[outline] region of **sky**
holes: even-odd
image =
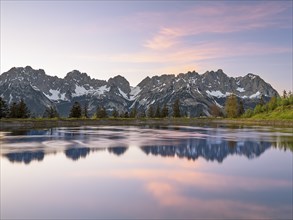
[[[69,72],[75,69],[88,74],[93,78],[106,80],[119,74],[125,77],[133,87],[147,76],[183,73],[194,70],[201,74],[207,71],[222,69],[230,77],[243,76],[250,73],[258,75],[275,88],[280,94],[284,89],[293,91],[292,60],[292,21],[293,1],[140,1],[6,1],[1,0],[1,74],[13,67],[24,67],[28,65],[36,69],[44,69],[47,75],[63,77]]]

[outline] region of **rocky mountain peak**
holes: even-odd
[[[74,84],[82,85],[83,84],[89,84],[91,81],[91,77],[89,76],[85,73],[81,73],[81,72],[77,70],[74,70],[68,73],[67,74],[64,79],[64,80]]]
[[[120,75],[118,75],[114,77],[109,79],[108,82],[111,85],[117,86],[122,91],[127,94],[130,93],[131,90],[129,82],[122,76]]]
[[[151,80],[152,79],[148,76],[142,80],[142,81],[137,85],[141,88],[148,84]]]
[[[34,69],[30,66],[26,66],[24,69],[25,71],[29,71],[28,72],[33,70]]]
[[[0,94],[9,104],[13,101],[17,101],[22,97],[35,115],[42,115],[46,106],[55,105],[61,116],[67,116],[72,104],[76,101],[89,104],[89,110],[92,115],[95,111],[97,106],[104,106],[110,114],[113,109],[123,112],[130,111],[135,105],[140,112],[145,111],[151,106],[161,106],[165,104],[169,107],[172,114],[172,105],[176,99],[180,100],[181,110],[189,116],[193,116],[210,115],[210,105],[224,106],[227,97],[233,92],[240,99],[242,99],[245,108],[254,107],[258,102],[260,97],[264,96],[267,102],[271,96],[278,96],[278,93],[267,83],[257,75],[250,73],[243,77],[229,77],[220,69],[216,71],[208,71],[201,75],[194,71],[185,73],[167,75],[167,74],[145,78],[135,87],[131,88],[127,79],[120,75],[111,78],[107,81],[103,80],[93,79],[85,73],[75,70],[68,73],[63,79],[46,75],[44,69],[35,70],[29,66],[25,67],[12,68],[8,71],[0,75]]]
[[[244,76],[244,78],[248,78],[252,80],[256,78],[260,79],[260,77],[258,75],[250,73],[248,73],[248,74]]]

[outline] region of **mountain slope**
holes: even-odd
[[[175,100],[179,98],[181,111],[191,117],[203,115],[210,115],[210,106],[214,104],[219,106],[223,106],[228,95],[233,93],[243,100],[245,108],[253,107],[258,103],[261,96],[266,100],[273,96],[278,96],[278,93],[271,86],[258,76],[250,73],[243,77],[229,77],[221,70],[207,72],[201,75],[196,72],[181,73],[177,75],[164,75],[144,78],[136,87],[131,87],[126,79],[120,75],[109,79],[109,81],[94,79],[84,73],[74,70],[68,73],[63,79],[46,75],[43,69],[35,70],[28,66],[24,68],[20,67],[11,69],[0,76],[0,95],[10,104],[23,98],[34,115],[38,116],[42,115],[46,107],[51,105],[56,106],[61,116],[67,116],[72,105],[75,101],[79,101],[82,105],[88,104],[90,114],[94,114],[97,106],[104,106],[109,113],[115,109],[121,112],[130,111],[133,107],[137,107],[139,111],[146,111],[152,105],[157,105],[161,106],[166,104],[172,112],[172,106]]]

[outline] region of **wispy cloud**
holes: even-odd
[[[180,29],[162,28],[161,29],[158,34],[151,39],[152,40],[147,40],[146,44],[144,46],[151,49],[165,49],[169,48],[174,45],[179,42],[178,41],[177,38],[181,36],[182,36],[181,31]]]
[[[159,23],[161,27],[155,32],[151,38],[146,40],[145,47],[155,50],[168,49],[181,43],[184,43],[184,37],[193,36],[209,33],[225,34],[228,33],[246,31],[263,28],[272,27],[284,28],[285,27],[291,28],[292,24],[283,21],[288,19],[287,15],[281,16],[278,20],[274,18],[276,15],[288,10],[288,4],[285,4],[273,2],[261,2],[253,6],[249,5],[244,5],[240,6],[236,4],[233,5],[221,2],[216,5],[205,5],[185,10],[175,14],[166,13],[163,20],[161,16],[157,24]],[[176,17],[176,20],[170,18],[171,23],[167,18]]]

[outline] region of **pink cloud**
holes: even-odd
[[[292,27],[289,23],[284,21],[283,19],[279,20],[274,20],[274,16],[288,9],[288,4],[277,4],[274,2],[261,2],[254,6],[248,5],[244,5],[240,6],[236,5],[228,5],[225,3],[217,3],[214,5],[196,7],[176,14],[176,20],[174,20],[175,14],[166,13],[165,16],[170,18],[170,22],[168,19],[161,19],[161,25],[159,20],[156,24],[161,26],[151,38],[146,40],[145,47],[155,50],[167,49],[179,43],[182,39],[182,37],[193,36],[204,33],[227,33],[244,31],[269,27]]]
[[[79,177],[84,177],[93,176],[118,179],[125,179],[129,181],[141,181],[141,184],[146,193],[148,193],[160,208],[176,208],[187,215],[197,210],[197,216],[214,217],[221,213],[222,217],[229,218],[263,218],[270,217],[277,212],[288,212],[292,208],[287,206],[279,207],[273,207],[265,204],[251,203],[237,199],[229,198],[230,193],[238,191],[247,192],[251,192],[272,188],[291,188],[291,181],[268,179],[260,177],[246,176],[247,177],[225,175],[209,172],[201,172],[201,168],[206,164],[201,164],[200,160],[195,163],[190,163],[185,160],[164,158],[162,163],[160,169],[144,168],[146,169],[137,168],[121,170],[114,169],[107,169],[107,171],[97,173],[96,171],[79,173],[75,172],[73,175]],[[187,189],[192,188],[199,192],[208,192],[212,194],[225,193],[229,196],[225,198],[219,198],[215,197],[209,198],[185,194],[182,189]],[[156,164],[156,158],[153,158],[152,165]],[[163,158],[158,158],[161,162]]]

